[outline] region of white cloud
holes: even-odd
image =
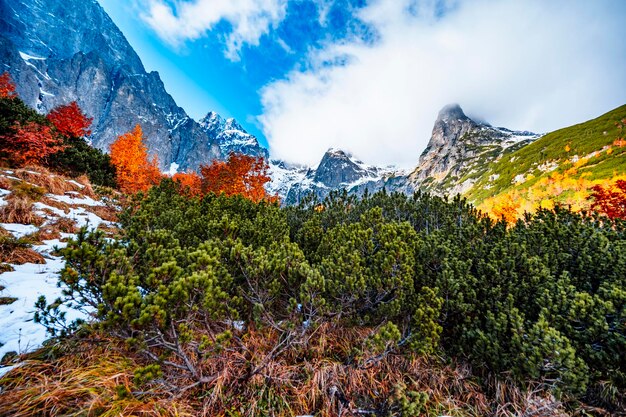
[[[438,17],[432,2],[409,0],[374,0],[361,12],[361,18],[376,28],[380,36],[374,45],[355,41],[333,43],[309,55],[306,70],[296,69],[281,80],[270,84],[262,90],[263,113],[259,118],[269,142],[273,157],[315,165],[329,146],[345,148],[368,163],[414,166],[427,143],[437,111],[447,103],[458,102],[470,116],[480,117],[495,125],[539,132],[546,132],[591,118],[626,102],[626,26],[622,23],[626,4],[619,1],[522,1],[466,0],[446,4],[454,8],[442,17]]]
[[[258,45],[259,39],[284,18],[286,13],[287,0],[177,0],[172,3],[165,0],[143,0],[146,12],[142,15],[142,19],[157,33],[160,38],[174,46],[179,46],[186,41],[198,39],[214,28],[219,23],[223,21],[230,23],[232,30],[226,37],[226,56],[232,60],[238,60],[241,47],[245,44]]]

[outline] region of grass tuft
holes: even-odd
[[[35,214],[33,203],[29,198],[11,195],[7,200],[7,204],[0,208],[0,222],[5,223],[15,223],[29,225],[35,225],[39,226],[45,222],[43,218]]]

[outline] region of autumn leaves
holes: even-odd
[[[157,156],[149,157],[141,126],[137,125],[133,130],[118,137],[110,147],[110,157],[102,154],[100,159],[85,151],[84,147],[98,153],[83,140],[91,134],[90,126],[93,120],[85,115],[76,102],[54,108],[47,116],[43,117],[25,105],[16,94],[16,88],[7,72],[0,76],[0,105],[7,107],[2,113],[7,117],[0,118],[0,157],[12,166],[43,165],[65,172],[69,161],[70,165],[89,165],[84,169],[89,174],[98,174],[98,183],[105,185],[116,185],[122,192],[131,194],[146,190],[160,183],[166,176],[160,171]],[[210,193],[230,195],[241,195],[256,202],[275,199],[266,194],[264,186],[269,180],[267,163],[262,159],[233,153],[226,161],[210,161],[200,167],[199,172],[187,172],[174,174],[173,180],[180,184],[181,193],[191,196],[201,196]]]
[[[47,121],[42,118],[36,118],[26,115],[21,119],[2,121],[8,124],[0,135],[0,154],[14,166],[38,165],[47,161],[48,157],[65,149],[64,137],[84,137],[90,133],[89,128],[92,121],[83,114],[76,103],[72,102],[68,105],[60,106],[52,110],[46,117]],[[8,73],[0,75],[0,99],[7,99],[15,107],[19,107],[21,103],[17,97],[14,85]],[[18,108],[11,112],[21,114],[27,113]]]
[[[160,181],[162,176],[158,166],[158,161],[155,156],[150,160],[148,157],[147,149],[143,142],[143,133],[141,128],[138,124],[132,131],[120,136],[110,147],[110,151],[111,161],[115,168],[117,173],[117,179],[120,190],[127,193],[135,193],[139,191],[145,191]]]
[[[267,174],[268,166],[264,159],[238,154],[231,154],[226,161],[214,161],[209,165],[201,165],[199,174],[195,172],[178,173],[173,176],[173,180],[181,185],[181,192],[191,196],[201,196],[209,193],[224,194],[228,196],[241,195],[256,202],[273,199],[265,192],[264,185],[271,179]],[[110,153],[112,162],[116,169],[119,187],[123,192],[134,193],[147,190],[154,185],[158,184],[164,176],[158,168],[158,161],[156,157],[149,158],[146,147],[143,141],[143,133],[141,128],[138,124],[132,131],[121,136],[110,146]]]

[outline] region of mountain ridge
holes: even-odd
[[[137,124],[141,124],[149,152],[158,155],[162,171],[166,170],[174,162],[184,169],[195,169],[201,163],[222,157],[219,146],[210,140],[199,124],[187,115],[166,90],[158,73],[146,71],[139,57],[112,20],[95,0],[30,0],[1,0],[0,5],[0,59],[15,81],[20,98],[43,114],[56,106],[76,101],[84,112],[93,119],[91,140],[94,146],[106,151],[116,137],[130,130]]]
[[[170,172],[193,170],[216,159],[225,159],[232,151],[268,160],[272,182],[267,185],[268,192],[279,195],[285,204],[296,204],[308,193],[322,199],[333,190],[344,189],[355,195],[382,190],[409,194],[421,190],[440,195],[462,194],[478,205],[498,191],[506,191],[522,177],[532,183],[541,173],[526,164],[513,176],[501,166],[520,155],[520,161],[533,160],[525,152],[541,139],[556,137],[498,127],[468,117],[459,104],[449,104],[439,111],[427,146],[416,160],[416,167],[408,172],[393,168],[368,165],[352,156],[348,150],[328,149],[316,167],[308,167],[271,159],[269,151],[235,119],[226,119],[212,111],[198,121],[189,117],[166,90],[157,71],[146,72],[140,58],[117,27],[96,0],[0,0],[0,61],[16,82],[18,93],[25,102],[42,113],[75,100],[87,115],[94,118],[91,140],[94,146],[106,151],[115,138],[140,124],[144,131],[149,152],[158,155],[161,171]],[[574,155],[584,159],[600,148]],[[541,164],[553,166],[554,161],[545,160]]]

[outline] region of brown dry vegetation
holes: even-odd
[[[277,336],[272,330],[252,331],[237,335],[220,350],[202,360],[202,373],[213,376],[203,385],[165,391],[163,387],[185,384],[183,376],[137,386],[133,381],[133,370],[145,364],[138,353],[129,351],[122,342],[102,338],[97,341],[70,342],[72,353],[52,361],[31,359],[9,373],[0,383],[6,388],[0,394],[0,414],[19,417],[65,415],[222,416],[288,416],[312,414],[318,417],[371,415],[376,416],[398,415],[407,399],[422,396],[422,405],[419,415],[486,416],[565,416],[561,404],[545,393],[531,389],[523,391],[508,383],[496,382],[491,384],[493,393],[487,394],[473,378],[469,367],[447,365],[435,359],[429,360],[414,356],[389,355],[377,357],[354,356],[353,347],[367,338],[372,329],[344,330],[322,325],[304,344],[293,346],[276,356]]]
[[[63,217],[59,217],[41,227],[37,234],[38,241],[42,241],[56,239],[61,239],[61,233],[78,233],[78,228],[75,221],[69,218]]]
[[[45,188],[48,193],[62,195],[67,191],[82,192],[81,187],[67,181],[65,177],[51,173],[48,169],[38,166],[33,167],[27,167],[23,169],[18,169],[14,171],[14,176],[22,180]]]
[[[8,264],[17,264],[19,265],[27,263],[43,264],[45,261],[42,255],[30,248],[33,237],[24,237],[20,239],[17,239],[4,229],[0,227],[0,263],[2,263],[2,267],[0,267],[0,273],[12,270],[12,267]]]
[[[97,229],[102,231],[104,232],[106,237],[111,238],[119,238],[120,236],[120,229],[114,225],[109,225],[105,223],[101,223],[98,227]]]
[[[77,233],[78,229],[77,225],[75,221],[69,218],[63,217],[59,217],[51,222],[48,226],[59,232],[66,233]]]
[[[75,207],[80,207],[85,209],[85,210],[94,214],[106,221],[114,222],[118,222],[118,210],[108,205],[106,206],[96,206],[78,205]]]
[[[12,188],[12,181],[7,178],[3,176],[0,176],[0,189],[11,190]]]
[[[86,175],[82,175],[74,180],[85,187],[80,190],[80,193],[86,196],[94,199],[98,197],[91,184],[88,177]]]
[[[113,341],[92,340],[72,346],[74,350],[72,354],[50,361],[34,359],[23,363],[7,375],[2,381],[3,389],[0,393],[0,415],[17,417],[34,416],[172,416],[194,416],[169,399],[164,393],[154,392],[144,395],[131,395],[134,362],[124,354]]]
[[[27,197],[10,196],[6,200],[8,203],[0,208],[0,222],[5,223],[16,223],[28,225],[30,224],[39,226],[45,222],[43,218],[35,214],[33,204],[33,202]]]

